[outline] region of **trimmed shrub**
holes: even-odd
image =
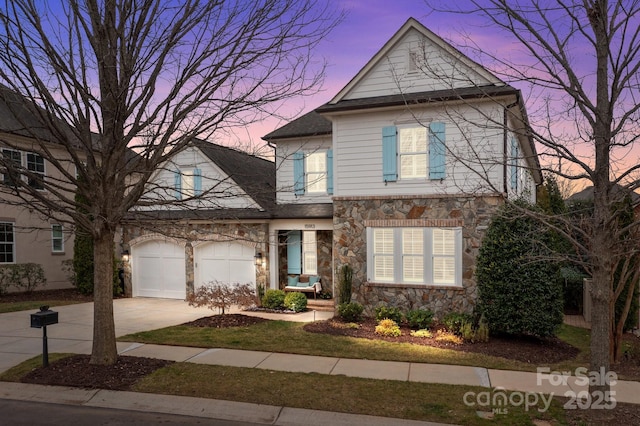
[[[397,323],[393,320],[386,318],[381,320],[375,328],[375,333],[385,336],[396,337],[400,336],[401,332],[400,328]]]
[[[307,306],[307,297],[303,294],[299,292],[290,292],[285,295],[284,301],[284,306],[287,308],[296,312],[300,312],[305,310]]]
[[[384,319],[390,319],[397,323],[397,324],[401,322],[403,317],[402,311],[396,307],[390,307],[380,306],[375,309],[375,317],[378,322]]]
[[[436,334],[435,339],[436,341],[441,342],[450,343],[455,345],[459,345],[463,343],[462,339],[457,335],[448,331],[440,330],[438,330]]]
[[[410,335],[414,337],[425,338],[432,338],[433,334],[430,330],[426,329],[420,329],[418,330],[411,330]]]
[[[442,323],[448,331],[457,335],[462,335],[463,328],[465,324],[469,323],[473,325],[473,316],[467,313],[454,312],[450,312],[443,317]]]
[[[4,265],[0,267],[0,294],[4,293],[10,286],[13,286],[20,290],[27,292],[31,292],[38,288],[45,285],[47,281],[42,267],[40,264],[32,263],[23,263],[21,264],[16,264]]]
[[[283,290],[271,289],[267,289],[264,296],[262,299],[262,303],[263,307],[270,309],[281,309],[284,307],[285,293]]]
[[[428,329],[431,325],[433,321],[433,312],[428,309],[417,309],[408,311],[405,317],[411,329]]]
[[[350,322],[356,322],[360,321],[364,307],[356,302],[351,302],[347,303],[343,303],[338,306],[338,315],[344,320]]]
[[[351,302],[352,289],[352,279],[353,271],[350,265],[346,264],[339,269],[339,286],[338,290],[339,294],[339,304],[345,304]]]
[[[524,214],[513,205],[505,204],[489,226],[484,237],[479,252],[476,269],[479,295],[478,308],[485,317],[491,333],[503,333],[513,335],[532,335],[542,337],[554,336],[563,319],[562,287],[558,278],[558,264],[549,260],[554,256],[550,250],[551,236],[547,228]],[[533,209],[533,207],[518,201],[520,209]]]

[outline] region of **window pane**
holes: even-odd
[[[14,246],[13,223],[0,223],[0,263],[14,263]]]
[[[303,274],[313,275],[317,274],[317,250],[316,231],[303,231]]]
[[[326,178],[327,180],[326,159],[326,151],[309,154],[305,157],[306,164],[305,167],[305,175],[307,192],[318,193],[326,192],[327,185]]]
[[[394,243],[393,239],[394,235],[394,230],[391,228],[381,228],[379,229],[374,229],[374,240],[373,244],[374,256],[374,280],[379,281],[394,281]]]
[[[439,255],[448,255],[450,256],[455,255],[455,231],[446,229],[433,229],[433,250],[434,254]]]
[[[54,224],[52,227],[52,251],[57,252],[61,252],[64,250],[63,239],[63,229],[61,225]]]
[[[455,258],[445,257],[434,257],[434,265],[433,278],[435,284],[455,284]]]
[[[424,271],[423,240],[424,232],[423,228],[407,228],[402,230],[403,258],[403,281],[408,282],[424,282]]]
[[[183,173],[182,176],[181,190],[183,197],[192,197],[194,194],[194,178],[192,173]]]

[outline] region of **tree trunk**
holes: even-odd
[[[609,286],[609,275],[604,268],[598,268],[594,271],[593,282],[591,287],[592,311],[592,319],[590,349],[591,353],[590,360],[590,372],[608,372],[610,368],[611,350],[610,344],[612,335],[611,322],[612,314],[611,310]],[[590,383],[589,391],[593,396],[597,395],[593,392],[604,392],[609,391],[609,384],[600,381],[597,383]],[[600,395],[608,395],[608,393],[603,393]],[[600,375],[603,379],[606,376]]]
[[[94,321],[93,332],[94,338],[90,363],[98,365],[113,365],[117,359],[117,353],[113,307],[113,273],[114,233],[106,230],[94,239]]]

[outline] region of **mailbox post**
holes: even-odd
[[[58,312],[53,311],[49,310],[49,306],[41,306],[40,311],[33,314],[31,314],[31,328],[43,328],[43,353],[42,357],[43,361],[43,366],[46,367],[49,365],[48,358],[48,354],[47,329],[47,325],[58,324]]]

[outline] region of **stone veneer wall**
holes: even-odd
[[[261,252],[265,261],[264,266],[256,267],[256,285],[262,284],[267,289],[269,285],[268,234],[268,224],[252,224],[228,222],[230,223],[190,223],[178,224],[174,223],[165,226],[156,223],[154,227],[124,226],[121,243],[122,249],[129,249],[131,240],[148,237],[150,240],[167,236],[177,241],[185,243],[185,268],[187,292],[193,292],[194,288],[194,244],[204,241],[235,241],[246,244],[255,248],[256,252]],[[131,273],[130,268],[125,268],[125,295],[130,297],[132,293]]]
[[[353,287],[352,300],[365,305],[365,314],[371,316],[377,306],[396,306],[406,311],[410,309],[430,308],[438,318],[450,311],[471,312],[476,304],[477,290],[475,275],[475,262],[484,232],[497,208],[502,202],[501,196],[403,196],[394,198],[368,197],[334,197],[334,226],[333,239],[336,271],[345,264],[350,264],[353,269]],[[382,221],[387,224],[393,221],[392,226],[406,226],[411,221],[425,227],[436,226],[461,226],[463,239],[462,259],[463,271],[462,275],[463,287],[406,285],[402,284],[375,284],[367,282],[367,257],[366,226],[381,226]]]

